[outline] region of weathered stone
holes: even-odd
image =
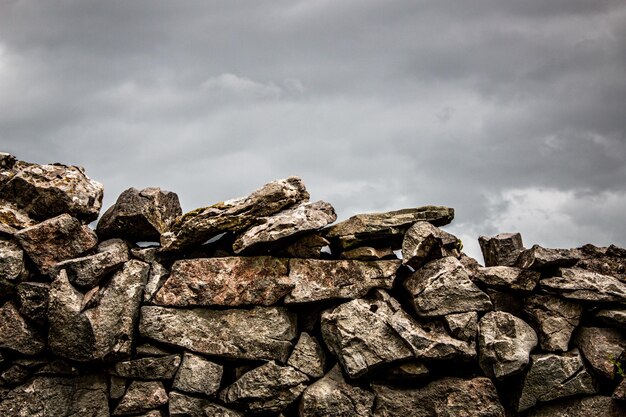
[[[12,302],[6,302],[0,309],[0,348],[6,348],[27,355],[36,355],[42,352],[45,348],[45,343],[42,337],[32,326],[28,324],[20,314]]]
[[[539,402],[544,402],[575,395],[588,395],[596,392],[593,379],[586,369],[579,351],[575,349],[560,355],[554,354],[531,354],[531,365],[523,380],[516,407],[520,412],[532,407]]]
[[[27,213],[20,209],[13,203],[0,199],[0,234],[11,236],[19,230],[35,225],[37,223],[29,217]]]
[[[166,417],[162,410],[151,410],[143,414],[136,416],[138,417]]]
[[[570,267],[576,264],[580,258],[576,251],[571,249],[552,249],[544,248],[538,245],[534,245],[531,249],[524,250],[519,256],[514,266],[525,269],[541,270],[549,268],[562,267]]]
[[[517,233],[502,233],[492,237],[480,236],[478,240],[484,258],[485,266],[514,266],[519,256],[524,249],[521,234]]]
[[[87,288],[91,288],[98,284],[103,277],[119,268],[123,264],[129,260],[128,247],[124,241],[119,239],[112,239],[100,243],[95,254],[59,262],[50,269],[51,274],[56,275],[61,269],[65,269],[71,283],[77,286]]]
[[[58,377],[36,377],[7,393],[4,398],[0,397],[0,415],[10,417],[109,417],[108,391],[106,381],[103,375],[89,375],[70,378]]]
[[[524,317],[524,298],[515,293],[511,292],[501,291],[490,288],[487,288],[486,291],[493,304],[495,311],[503,311],[518,317]]]
[[[127,381],[125,378],[121,378],[116,376],[110,376],[109,393],[109,397],[112,399],[117,400],[121,398],[125,394],[126,390]]]
[[[454,217],[454,209],[440,206],[423,206],[425,207],[411,208],[381,213],[358,214],[327,229],[326,237],[330,240],[333,246],[343,250],[359,246],[387,246],[391,245],[393,249],[400,249],[405,232],[415,223],[419,221],[425,221],[437,226],[442,226],[450,223]]]
[[[168,306],[205,306],[218,305],[231,306],[254,305],[271,305],[277,302],[294,288],[293,280],[288,276],[288,260],[270,257],[227,257],[225,258],[202,258],[176,261],[172,267],[170,276],[156,294],[153,301],[157,304]]]
[[[223,373],[223,367],[215,363],[209,361],[199,356],[185,352],[182,363],[175,377],[173,384],[173,389],[194,394],[200,394],[209,396],[214,394],[219,390]]]
[[[613,380],[615,376],[615,367],[614,362],[620,358],[626,351],[626,339],[620,330],[608,328],[580,327],[577,331],[574,337],[574,342],[595,372],[604,377]]]
[[[220,399],[227,404],[232,404],[251,412],[281,412],[297,399],[307,386],[308,378],[305,374],[289,366],[281,366],[272,361],[265,364],[248,372],[220,393]]]
[[[407,231],[404,237],[402,245],[403,264],[416,269],[420,268],[429,261],[452,255],[456,249],[457,252],[460,247],[460,241],[454,236],[440,229],[428,222],[420,221],[411,226]]]
[[[201,416],[212,417],[245,417],[242,413],[226,408],[220,405],[210,403],[204,407],[204,414]],[[196,416],[191,416],[194,417]]]
[[[307,332],[302,332],[299,339],[292,352],[287,363],[289,365],[313,378],[321,378],[324,374],[326,359],[324,352],[316,338],[311,336]]]
[[[296,336],[296,316],[279,307],[257,307],[250,310],[214,310],[202,309],[184,310],[145,305],[141,310],[141,317],[139,329],[142,336],[200,353],[230,358],[286,361],[292,346],[291,342]]]
[[[355,385],[348,384],[343,377],[340,367],[336,364],[323,378],[306,388],[302,395],[299,406],[299,417],[330,417],[334,416],[343,417],[365,417],[370,416],[375,398],[374,394]]]
[[[190,396],[174,391],[169,392],[169,417],[209,417],[213,416],[218,417],[244,417],[238,413],[234,412],[229,413],[223,411],[231,411],[214,404],[209,400]],[[215,415],[210,413],[214,410],[218,411]],[[206,414],[204,409],[208,410]]]
[[[579,304],[546,295],[534,295],[526,298],[524,310],[534,321],[537,325],[540,344],[542,349],[548,351],[567,351],[569,348],[569,342],[573,331],[578,325],[583,309]]]
[[[368,261],[386,260],[393,259],[398,259],[391,247],[383,248],[377,248],[364,246],[341,252],[340,257],[342,259],[346,259]]]
[[[618,385],[613,392],[612,397],[612,398],[617,400],[626,401],[626,379],[622,377],[622,379]],[[626,413],[626,408],[625,411]]]
[[[406,389],[388,387],[383,385],[374,384],[373,388],[376,395],[376,404],[373,417],[394,417],[398,416],[411,417],[505,417],[505,411],[499,401],[497,391],[489,378],[479,377],[473,379],[445,378],[434,381],[422,388]]]
[[[162,250],[173,251],[200,244],[223,232],[237,232],[249,228],[260,218],[270,216],[298,203],[308,201],[309,195],[301,179],[294,176],[286,179],[274,181],[265,185],[248,196],[215,204],[205,208],[200,208],[185,214],[174,223],[168,232],[161,235]]]
[[[170,355],[159,357],[149,357],[116,363],[111,370],[112,374],[122,377],[135,379],[154,380],[168,380],[173,378],[177,371],[181,362],[181,355]]]
[[[121,193],[115,204],[108,209],[99,220],[96,230],[99,237],[110,238],[117,237],[133,241],[158,241],[161,234],[167,231],[176,219],[182,212],[177,194],[169,191],[164,191],[159,188],[147,188],[140,190],[130,188]]]
[[[170,271],[165,268],[164,266],[157,262],[150,262],[150,271],[147,283],[144,289],[144,302],[152,302],[153,298],[163,285],[167,279],[170,275]]]
[[[296,286],[285,298],[285,304],[291,304],[309,302],[333,299],[356,298],[364,296],[373,288],[381,288],[390,289],[393,285],[396,272],[400,265],[400,261],[367,261],[345,260],[324,260],[290,259],[289,264],[289,276]]]
[[[474,279],[487,286],[501,289],[528,292],[533,291],[541,277],[540,273],[535,271],[506,266],[493,266],[479,269]]]
[[[418,361],[409,361],[411,362],[406,362],[395,365],[391,365],[387,368],[386,368],[382,374],[383,380],[401,382],[421,379],[427,377],[430,373],[427,367],[422,363]]]
[[[429,262],[411,275],[404,282],[404,286],[409,292],[412,297],[412,303],[416,311],[420,316],[427,317],[443,316],[448,314],[472,311],[483,311],[490,310],[492,306],[489,296],[480,290],[471,280],[460,262],[455,257],[447,257]]]
[[[12,281],[17,279],[25,272],[24,259],[24,253],[20,246],[14,241],[0,238],[0,279],[4,279]]]
[[[62,359],[53,359],[34,371],[36,375],[42,375],[65,376],[77,376],[80,374],[78,369],[70,363]]]
[[[626,414],[626,405],[621,404],[617,401],[613,401],[611,397],[597,396],[589,396],[591,397],[573,398],[568,398],[550,403],[550,404],[541,405],[529,411],[526,417],[622,417]]]
[[[34,282],[23,282],[17,285],[17,297],[20,314],[38,324],[43,325],[47,320],[49,292],[50,285],[46,283]]]
[[[474,311],[472,312],[445,315],[444,319],[451,335],[455,338],[469,342],[475,341],[478,329],[478,313]]]
[[[575,266],[604,275],[612,276],[623,282],[626,282],[626,249],[620,248],[614,245],[604,248],[588,244],[576,249],[577,253],[581,260]]]
[[[150,357],[167,356],[171,354],[171,353],[159,347],[154,346],[148,343],[146,343],[136,347],[135,352],[135,357]]]
[[[132,381],[127,389],[125,394],[118,405],[114,410],[113,415],[127,415],[140,413],[155,409],[168,403],[168,396],[162,383],[157,381]]]
[[[304,235],[289,245],[278,252],[279,256],[293,257],[297,258],[318,259],[322,257],[322,249],[330,244],[330,242],[318,233]]]
[[[401,308],[399,303],[382,291],[378,290],[371,299],[358,299],[345,303],[322,314],[321,330],[325,343],[338,358],[344,370],[353,378],[361,376],[380,365],[412,357],[428,359],[446,359],[457,358],[468,359],[474,357],[476,353],[469,344],[448,336],[442,328],[420,325],[405,312]]]
[[[20,384],[24,382],[28,378],[30,374],[30,370],[26,367],[14,364],[7,369],[6,369],[0,373],[0,381],[4,382],[7,386],[15,386]]]
[[[329,203],[322,201],[312,203],[304,203],[292,208],[287,209],[273,215],[257,219],[256,224],[249,228],[238,237],[233,244],[234,253],[250,252],[248,251],[274,248],[287,240],[306,233],[320,229],[335,221],[337,217],[333,207]]]
[[[0,170],[0,195],[6,200],[14,203],[32,217],[41,220],[48,219],[62,214],[67,213],[87,223],[96,219],[101,208],[103,193],[103,185],[87,177],[82,167],[62,165],[63,164],[42,165],[34,164],[17,161],[12,168],[5,170]]]
[[[626,303],[626,284],[613,277],[604,275],[578,268],[561,268],[559,271],[559,276],[543,279],[539,282],[542,289],[548,292],[557,294],[562,297],[577,300],[595,302],[619,302]]]
[[[97,238],[94,232],[87,226],[82,224],[76,219],[67,214],[63,214],[17,232],[15,236],[24,250],[38,267],[41,273],[46,274],[56,263],[79,256],[95,247],[97,243]]]
[[[496,311],[485,314],[481,319],[478,326],[479,358],[479,364],[488,377],[500,379],[520,372],[528,365],[530,352],[537,346],[538,340],[535,331],[524,321],[508,313]]]
[[[595,315],[599,320],[613,327],[617,327],[619,328],[626,329],[626,309],[605,309],[597,312]]]

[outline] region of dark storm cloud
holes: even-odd
[[[41,162],[61,161],[85,166],[89,174],[106,185],[105,205],[111,204],[122,189],[157,185],[178,192],[185,210],[251,192],[267,180],[296,174],[303,177],[314,199],[326,199],[335,205],[342,219],[354,213],[432,203],[456,206],[458,219],[450,229],[461,235],[471,253],[476,256],[476,235],[521,230],[527,244],[566,245],[588,242],[626,244],[626,225],[622,209],[626,204],[626,76],[626,6],[620,0],[436,1],[182,1],[0,1],[0,145],[23,159]]]

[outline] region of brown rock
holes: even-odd
[[[611,397],[597,396],[589,396],[591,397],[573,398],[569,398],[536,407],[527,414],[527,417],[622,417],[626,414],[626,405],[621,404],[617,401],[613,401]]]
[[[577,251],[569,249],[551,249],[543,248],[538,245],[534,245],[531,249],[527,249],[521,253],[514,266],[525,269],[542,270],[550,268],[563,267],[570,267],[575,265],[580,258]]]
[[[519,256],[524,249],[521,235],[518,233],[502,233],[492,237],[483,236],[479,237],[479,244],[484,258],[485,266],[514,266]]]
[[[473,279],[487,286],[501,289],[528,292],[532,292],[541,278],[541,274],[537,271],[525,270],[518,268],[506,266],[493,266],[491,267],[479,268],[478,272]]]
[[[0,234],[8,235],[11,236],[19,230],[35,225],[37,223],[29,217],[27,213],[20,209],[13,203],[0,199]]]
[[[626,330],[626,309],[605,309],[597,312],[595,315],[598,319],[604,323],[608,324],[609,326],[621,328]]]
[[[469,342],[475,341],[478,329],[478,313],[474,311],[473,312],[450,314],[445,316],[444,319],[451,335],[455,338]]]
[[[42,325],[46,323],[47,319],[49,292],[50,285],[46,283],[32,282],[23,282],[17,285],[17,297],[20,314],[38,324]]]
[[[213,395],[219,390],[223,373],[223,367],[215,363],[209,361],[200,356],[185,352],[182,363],[177,373],[173,383],[173,389],[194,394],[199,394],[209,396]]]
[[[114,375],[127,378],[150,380],[166,380],[173,379],[181,363],[181,355],[169,355],[160,357],[150,357],[135,359],[129,361],[119,362],[115,364],[111,372]]]
[[[543,350],[550,351],[567,351],[572,333],[578,325],[583,310],[581,305],[554,297],[545,295],[534,295],[526,298],[524,310],[534,321],[538,325],[540,345]]]
[[[324,352],[316,338],[311,336],[307,332],[302,332],[299,339],[292,352],[287,363],[294,368],[306,374],[312,378],[321,378],[324,374],[326,359]]]
[[[579,327],[574,338],[574,342],[596,373],[608,379],[613,380],[615,376],[615,363],[626,351],[626,339],[621,331],[609,328]]]
[[[542,279],[540,283],[542,289],[548,292],[557,294],[561,297],[575,300],[595,302],[619,302],[626,303],[626,284],[613,277],[604,275],[578,268],[560,268],[558,273],[560,276]]]
[[[429,261],[449,256],[457,255],[461,245],[460,241],[454,236],[438,228],[427,222],[421,221],[411,226],[405,234],[402,245],[403,263],[415,269],[420,268]]]
[[[305,235],[299,238],[293,243],[282,250],[278,252],[279,256],[293,257],[297,258],[318,259],[322,257],[322,249],[330,244],[330,242],[318,233]]]
[[[391,247],[383,248],[377,248],[364,246],[341,252],[340,257],[342,259],[347,259],[367,261],[385,260],[392,259],[398,259]]]
[[[168,403],[168,396],[162,383],[157,381],[132,381],[121,400],[118,406],[114,410],[113,415],[127,415],[140,413],[155,409]]]
[[[5,279],[11,281],[13,281],[17,279],[25,273],[24,258],[24,254],[20,246],[13,240],[11,240],[0,238],[0,279]]]
[[[30,325],[24,320],[15,307],[12,302],[6,302],[0,309],[0,348],[9,349],[27,355],[36,355],[41,353],[45,348],[45,343],[41,335]]]

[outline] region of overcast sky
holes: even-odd
[[[89,176],[105,184],[105,207],[111,205],[124,188],[158,186],[178,193],[184,211],[248,193],[274,179],[296,174],[304,179],[313,200],[323,199],[334,205],[341,220],[360,212],[382,211],[429,204],[454,206],[457,219],[446,229],[461,237],[468,252],[481,260],[476,237],[519,230],[526,246],[572,247],[585,243],[626,245],[626,3],[622,0],[324,0],[174,1],[0,0],[0,147],[24,160],[41,163],[60,162],[84,166]]]

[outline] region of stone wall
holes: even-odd
[[[62,165],[39,165],[22,162],[7,154],[0,154],[0,417],[102,417],[111,415],[172,416],[447,416],[626,416],[624,371],[626,355],[626,250],[614,246],[600,248],[588,245],[575,249],[524,248],[519,233],[479,238],[486,266],[463,254],[460,240],[439,228],[453,221],[453,208],[430,206],[356,216],[337,224],[334,208],[325,201],[312,202],[301,179],[293,177],[268,183],[247,197],[221,202],[183,214],[176,194],[155,188],[126,190],[99,219],[95,231],[87,225],[99,217],[104,186],[88,178],[82,168]],[[161,242],[147,247],[137,242]]]

